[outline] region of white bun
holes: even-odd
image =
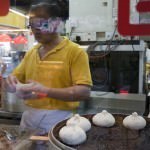
[[[78,126],[72,125],[68,125],[70,126],[64,126],[64,127],[60,129],[59,134],[60,139],[66,144],[71,145],[77,145],[83,143],[85,140],[86,142],[86,134],[84,130]]]
[[[93,116],[92,120],[93,124],[98,125],[96,126],[106,127],[110,127],[114,125],[115,123],[115,119],[112,114],[109,113],[105,110],[104,109],[101,113],[97,113],[97,114]]]
[[[75,114],[74,116],[67,120],[66,125],[76,125],[80,127],[86,132],[91,129],[91,125],[90,121],[86,118],[79,115],[80,114]]]
[[[140,116],[135,112],[133,113],[131,114],[133,115],[130,115],[124,118],[123,123],[124,126],[129,129],[138,130],[143,129],[146,125],[146,120],[141,116]]]

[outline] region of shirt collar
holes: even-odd
[[[63,49],[66,45],[68,41],[69,41],[67,37],[63,37],[64,39],[54,48],[48,52],[47,53],[44,57],[45,58],[49,55],[53,53],[57,53],[56,52]],[[36,48],[37,55],[38,53],[38,49],[43,45],[39,43],[40,44],[36,45],[35,50]],[[38,56],[39,56],[39,55],[38,54]]]

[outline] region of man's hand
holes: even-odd
[[[28,83],[31,84],[31,85],[32,86],[27,89],[33,92],[40,93],[45,93],[48,88],[38,82],[31,80],[29,80]]]
[[[6,78],[5,87],[7,90],[8,91],[14,93],[12,92],[16,92],[16,85],[19,81],[18,80],[15,76],[11,75],[10,75]]]
[[[16,95],[21,98],[26,99],[35,99],[40,98],[47,97],[46,90],[47,88],[41,84],[37,82],[33,81],[30,81],[26,84],[18,83],[17,86]]]
[[[38,97],[38,95],[34,92],[27,92],[21,91],[17,91],[16,94],[16,96],[22,99],[37,99]]]

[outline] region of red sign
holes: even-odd
[[[9,0],[0,0],[0,16],[4,16],[8,14],[9,10],[10,2]]]
[[[127,36],[129,35],[130,36],[134,36],[138,35],[139,36],[146,35],[150,35],[150,24],[131,24],[129,20],[130,20],[130,0],[119,0],[118,3],[119,1],[118,8],[118,30],[120,34]],[[150,0],[140,0],[142,1],[138,2],[137,7],[136,5],[137,10],[139,13],[142,12],[150,12]]]

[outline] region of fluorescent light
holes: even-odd
[[[90,45],[79,45],[80,48],[87,49],[89,46]]]
[[[9,11],[19,15],[24,17],[28,19],[29,19],[29,16],[25,15],[24,14],[12,9],[9,9]]]
[[[0,33],[1,32],[7,31],[5,32],[9,31],[7,32],[12,31],[17,31],[15,32],[20,31],[31,31],[28,29],[5,29],[7,30],[3,29],[0,29]]]

